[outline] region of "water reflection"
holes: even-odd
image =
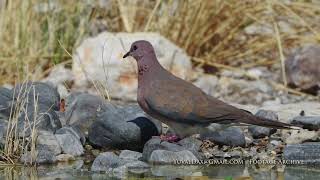
[[[320,167],[314,166],[305,167],[293,166],[287,166],[279,170],[279,168],[271,166],[260,167],[240,165],[227,165],[205,166],[175,166],[169,165],[153,166],[148,170],[138,174],[139,170],[134,173],[126,171],[113,174],[109,173],[94,173],[88,170],[89,166],[84,165],[83,160],[79,160],[72,163],[65,163],[52,166],[22,167],[24,166],[0,166],[0,179],[8,180],[17,179],[17,180],[24,179],[38,180],[39,179],[64,179],[68,180],[77,179],[83,180],[88,179],[96,180],[125,178],[134,179],[187,179],[216,179],[251,180],[255,179],[262,180],[287,180],[320,179]]]

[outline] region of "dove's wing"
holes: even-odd
[[[161,117],[183,123],[206,123],[229,123],[240,118],[238,114],[242,114],[246,115],[249,113],[242,110],[236,108],[205,94],[202,90],[190,83],[179,79],[171,80],[155,80],[150,86],[149,93],[144,97],[149,109],[154,114]]]

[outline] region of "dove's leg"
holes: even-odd
[[[177,141],[181,140],[177,135],[173,134],[169,134],[165,135],[160,135],[160,139],[163,141],[172,142],[179,142]]]

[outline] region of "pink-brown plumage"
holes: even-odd
[[[264,119],[253,115],[246,111],[227,104],[215,98],[204,93],[201,89],[186,81],[175,76],[160,65],[156,57],[153,47],[149,42],[141,40],[133,43],[128,53],[123,57],[131,56],[136,59],[138,66],[138,89],[137,100],[140,106],[146,113],[168,125],[171,128],[181,137],[183,137],[202,132],[208,130],[205,128],[212,123],[216,123],[226,125],[243,123],[275,128],[291,128],[290,124]]]

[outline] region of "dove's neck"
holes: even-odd
[[[140,86],[142,84],[146,84],[151,81],[159,77],[159,73],[163,73],[160,71],[166,71],[161,65],[156,58],[155,54],[151,54],[141,58],[138,62],[138,86]]]

